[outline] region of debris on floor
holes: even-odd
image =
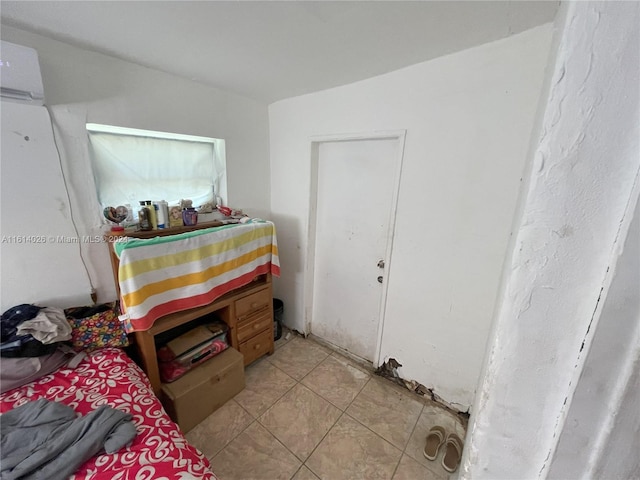
[[[468,421],[469,415],[468,411],[466,412],[462,412],[457,410],[451,406],[443,399],[436,394],[433,390],[414,380],[406,380],[401,378],[397,370],[397,369],[403,366],[394,358],[389,358],[374,371],[376,375],[384,377],[409,390],[422,396],[429,397],[432,401],[437,403],[456,414],[462,419]]]
[[[390,358],[386,361],[375,370],[375,374],[387,378],[404,387],[422,396],[429,395],[432,400],[436,400],[432,389],[429,389],[415,380],[406,380],[401,378],[396,369],[403,366],[394,358]]]
[[[404,382],[400,377],[396,369],[403,366],[394,358],[390,358],[382,364],[375,370],[375,374],[389,379],[402,386],[406,386]]]

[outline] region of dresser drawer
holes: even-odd
[[[236,318],[241,322],[242,317],[265,306],[271,307],[272,299],[269,288],[257,292],[236,301],[235,304],[235,310]]]
[[[273,329],[269,328],[256,336],[246,341],[239,344],[239,350],[244,356],[244,364],[247,365],[251,363],[258,358],[268,353],[272,350],[273,342]]]
[[[237,339],[239,343],[245,341],[259,333],[267,329],[273,329],[273,320],[271,311],[268,307],[264,307],[251,315],[248,315],[242,320],[237,323]]]

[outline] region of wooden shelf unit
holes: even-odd
[[[155,342],[155,336],[213,312],[229,326],[229,339],[230,345],[244,355],[245,366],[265,354],[273,354],[274,348],[272,294],[272,281],[271,274],[258,275],[250,284],[227,293],[210,304],[166,315],[156,320],[150,330],[133,332],[135,343],[143,369],[149,378],[155,394],[160,396],[161,384]],[[164,236],[220,225],[202,224],[185,230],[173,229],[139,232],[128,232],[123,235],[136,238],[152,238],[156,236]],[[110,255],[117,293],[120,298],[118,275],[119,260],[110,244]],[[115,238],[109,237],[109,243],[113,242]]]

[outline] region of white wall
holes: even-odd
[[[639,39],[640,5],[636,2],[604,2],[568,2],[561,7],[557,56],[550,74],[536,147],[527,172],[528,181],[501,292],[492,339],[470,421],[460,477],[469,479],[556,478],[636,478],[640,405],[637,391],[638,365],[638,316],[637,225],[630,229],[628,251],[623,247],[638,198],[640,165],[640,92]],[[627,287],[632,292],[625,303],[622,298]],[[575,426],[576,418],[588,424]]]
[[[310,175],[310,142],[313,135],[400,130],[407,131],[392,260],[387,272],[388,294],[381,357],[393,357],[403,364],[401,375],[435,389],[436,394],[463,411],[470,406],[478,379],[531,132],[549,49],[552,28],[547,25],[498,41],[336,89],[277,102],[269,106],[271,150],[271,214],[277,225],[283,276],[275,285],[275,294],[285,301],[285,324],[301,331],[306,330],[303,311]]]
[[[633,220],[619,257],[608,293],[603,300],[602,312],[565,422],[551,468],[549,478],[611,478],[621,479],[640,478],[640,461],[637,455],[629,455],[630,441],[640,441],[637,435],[640,430],[640,370],[640,210],[637,203],[632,209]],[[636,443],[635,452],[640,447]]]
[[[0,285],[0,308],[1,312],[20,303],[39,303],[43,305],[62,307],[74,304],[81,305],[90,303],[90,282],[79,253],[80,245],[65,242],[77,238],[71,219],[70,206],[54,141],[52,126],[47,110],[42,106],[11,103],[3,99],[1,103],[2,132],[1,151],[1,229],[2,239],[0,243],[1,268]]]
[[[88,155],[88,144],[85,123],[98,123],[152,130],[221,138],[226,139],[228,204],[240,208],[255,216],[268,216],[270,197],[268,146],[268,116],[266,104],[174,76],[102,55],[3,25],[1,39],[37,49],[40,58],[45,92],[45,102],[51,109],[70,194],[74,217],[80,236],[99,234],[103,215],[97,201]],[[111,270],[105,244],[81,244],[99,302],[116,299]],[[20,200],[11,205],[2,203],[2,210],[20,206]]]

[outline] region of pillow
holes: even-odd
[[[72,336],[71,341],[73,348],[77,351],[85,350],[90,351],[100,348],[107,347],[125,347],[129,345],[128,338],[121,322],[118,317],[118,312],[115,304],[105,304],[92,307],[78,307],[65,310],[65,313],[72,328]]]

